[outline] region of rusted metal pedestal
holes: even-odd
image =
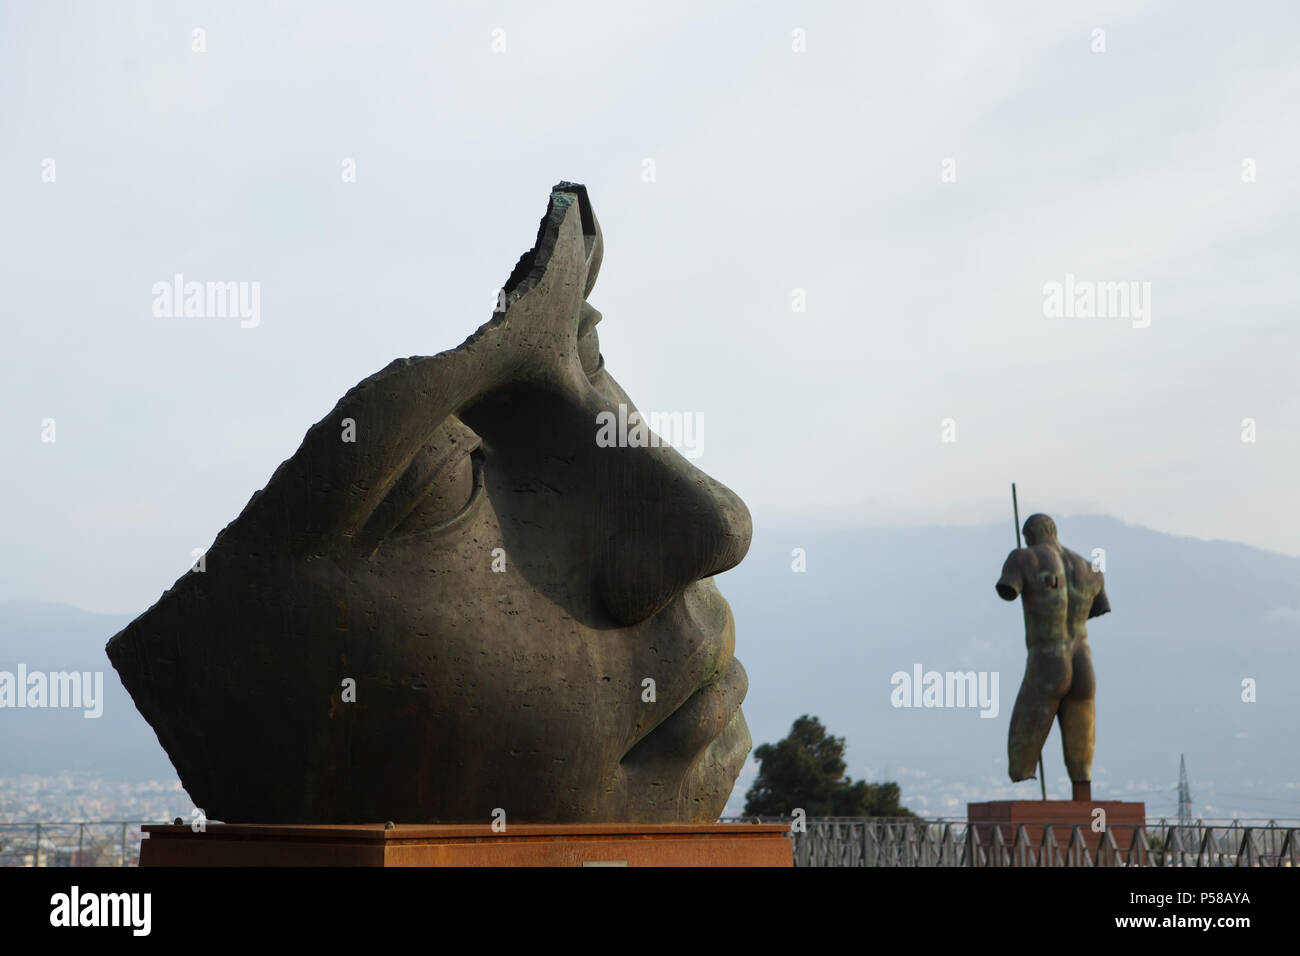
[[[375,867],[418,866],[793,866],[792,846],[787,826],[776,824],[604,824],[550,825],[510,823],[499,833],[489,825],[336,825],[332,826],[208,824],[204,832],[195,832],[187,825],[147,825],[141,849],[140,866],[352,866]]]
[[[1073,837],[1095,855],[1108,830],[1118,850],[1127,852],[1134,836],[1145,823],[1145,803],[1139,802],[1092,800],[1015,800],[968,803],[967,823],[974,827],[982,847],[991,847],[997,831],[1004,846],[1012,846],[1016,841],[1018,828],[1023,825],[1029,846],[1036,849],[1042,847],[1047,826],[1051,825],[1053,838],[1062,855],[1068,852]]]

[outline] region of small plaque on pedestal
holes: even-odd
[[[499,832],[490,825],[253,825],[213,823],[198,833],[187,825],[146,825],[140,860],[140,866],[356,866],[369,867],[436,866],[793,866],[789,827],[779,824],[592,824],[563,825],[509,824]]]

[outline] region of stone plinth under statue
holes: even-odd
[[[372,867],[436,866],[793,866],[789,826],[774,824],[606,824],[569,825],[510,824],[502,833],[487,825],[403,825],[277,826],[210,824],[200,833],[185,825],[144,826],[140,866],[349,866]]]
[[[1140,827],[1145,826],[1145,804],[1140,802],[1093,800],[1076,784],[1074,788],[1077,800],[1008,800],[967,803],[967,824],[974,827],[982,849],[987,850],[994,845],[995,837],[999,836],[1002,846],[1015,846],[1021,826],[1028,845],[1035,852],[1045,845],[1046,827],[1052,827],[1052,839],[1064,860],[1076,831],[1094,859],[1108,830],[1120,854],[1126,854]],[[1094,829],[1094,824],[1100,825],[1103,829]]]

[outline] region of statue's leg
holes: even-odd
[[[1038,759],[1057,712],[1059,701],[1071,685],[1071,659],[1065,646],[1030,649],[1025,673],[1012,714],[1008,743],[1009,774],[1013,782],[1035,778]]]
[[[1069,691],[1060,701],[1058,716],[1066,766],[1071,780],[1077,782],[1090,781],[1090,771],[1094,748],[1095,730],[1095,678],[1089,648],[1086,641],[1081,641],[1072,656],[1073,679]]]

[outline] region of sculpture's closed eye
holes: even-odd
[[[434,476],[425,492],[416,500],[408,513],[388,536],[389,540],[410,536],[445,532],[458,525],[474,511],[484,492],[484,452],[476,446],[472,451],[450,462]]]
[[[373,511],[355,543],[361,554],[369,557],[386,541],[447,531],[473,511],[484,490],[483,471],[484,458],[479,437],[455,417],[449,417],[438,429],[433,439],[418,452]]]

